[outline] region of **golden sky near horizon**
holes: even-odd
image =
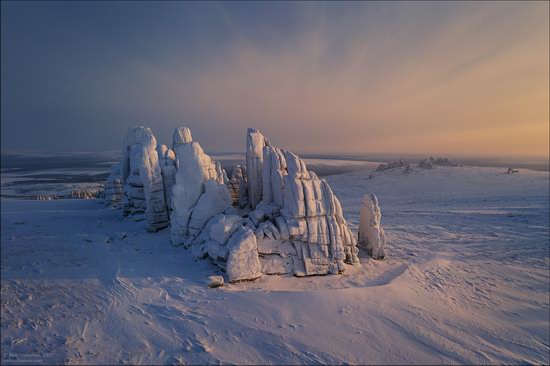
[[[33,23],[38,29],[25,29],[31,36],[15,38],[13,29],[32,19],[21,10],[22,19],[6,17],[14,11],[3,5],[3,77],[2,116],[3,144],[16,143],[18,134],[27,139],[28,128],[63,131],[71,138],[86,131],[90,146],[114,145],[130,124],[150,125],[162,142],[167,142],[174,127],[187,124],[207,151],[242,150],[246,127],[257,127],[276,145],[300,152],[367,152],[429,154],[525,156],[549,157],[549,2],[416,2],[302,3],[141,4],[119,3],[105,12],[101,3],[75,7],[61,4],[41,9]],[[26,65],[35,59],[22,57],[36,45],[23,43],[55,30],[55,36],[47,38],[57,53],[47,54],[40,65]],[[92,39],[96,48],[87,49],[70,39],[71,31],[80,39]],[[45,86],[61,80],[61,87],[54,90]],[[37,138],[36,144],[61,143]],[[32,69],[40,69],[41,75],[28,74]],[[109,26],[118,29],[121,35],[112,33]],[[18,120],[17,126],[4,121]],[[20,6],[28,12],[32,5]]]

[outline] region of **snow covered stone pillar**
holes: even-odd
[[[142,126],[136,126],[129,129],[123,143],[122,160],[121,164],[123,187],[123,212],[125,216],[130,215],[137,220],[143,219],[143,213],[148,223],[147,231],[157,231],[169,225],[161,170],[158,159],[158,154],[156,150],[157,142],[150,129]]]
[[[213,216],[222,212],[232,204],[231,197],[224,180],[224,173],[219,163],[213,162],[209,156],[205,154],[198,142],[190,141],[191,134],[188,128],[177,128],[174,134],[174,145],[177,162],[176,182],[172,189],[171,239],[174,246],[192,242],[195,236],[199,234],[208,220]]]
[[[122,200],[123,191],[122,187],[121,170],[120,162],[112,166],[108,177],[105,184],[105,201],[104,199],[105,206],[116,208],[120,208]]]
[[[158,153],[159,155],[159,163],[161,170],[163,180],[165,201],[166,203],[168,215],[171,213],[171,196],[172,188],[175,183],[176,167],[176,158],[174,152],[165,145],[164,144],[160,146]]]
[[[179,127],[175,129],[173,134],[172,149],[175,153],[177,146],[184,143],[188,143],[192,142],[192,137],[190,129],[186,127]]]
[[[386,242],[384,230],[380,227],[381,213],[377,198],[374,194],[366,194],[363,198],[360,213],[360,218],[358,238],[358,245],[365,248],[370,256],[375,259],[381,259],[385,257],[385,252],[384,250]]]
[[[246,155],[247,178],[248,194],[248,199],[251,210],[257,207],[256,206],[262,199],[263,185],[262,181],[263,161],[263,150],[264,146],[270,146],[268,141],[256,128],[248,128],[247,134]]]

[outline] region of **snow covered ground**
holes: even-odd
[[[3,200],[1,210],[1,327],[2,363],[88,363],[97,364],[130,363],[162,364],[167,363],[308,364],[485,363],[550,363],[549,290],[549,173],[523,170],[516,174],[505,174],[503,168],[458,168],[416,169],[409,175],[396,170],[374,173],[369,169],[326,178],[342,203],[347,218],[356,234],[362,194],[373,191],[379,198],[388,242],[386,260],[374,261],[361,254],[362,266],[349,267],[344,275],[316,277],[266,276],[255,282],[234,284],[214,289],[207,287],[207,277],[217,273],[217,267],[206,261],[193,261],[188,250],[170,245],[168,229],[156,234],[145,233],[145,223],[125,221],[119,211],[106,209],[96,200],[67,200],[45,201]]]

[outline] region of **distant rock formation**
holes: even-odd
[[[514,169],[510,167],[509,167],[506,173],[508,174],[519,173],[519,170]]]
[[[422,160],[418,165],[418,167],[424,169],[434,169],[435,167],[435,163],[433,158],[432,157]]]
[[[434,158],[430,156],[430,157],[425,159],[421,161],[418,165],[419,168],[428,169],[433,169],[437,166],[457,167],[461,167],[462,165],[447,158],[442,157],[435,159]]]
[[[121,167],[123,188],[123,214],[137,220],[147,219],[147,230],[154,232],[167,227],[169,223],[164,191],[164,185],[157,150],[157,142],[150,129],[142,126],[136,126],[129,129],[123,143]]]
[[[412,170],[410,166],[410,163],[404,159],[398,159],[400,160],[389,163],[381,163],[375,171],[378,172],[385,171],[398,168],[405,168],[405,172],[408,173]]]
[[[375,259],[381,259],[385,257],[385,246],[386,242],[384,230],[380,227],[381,217],[381,211],[379,207],[377,197],[373,194],[366,194],[363,198],[360,213],[360,219],[358,237],[358,245],[365,248],[370,256]]]
[[[109,176],[107,178],[104,188],[105,195],[104,200],[105,206],[116,208],[120,208],[122,203],[123,189],[121,173],[121,167],[120,163],[116,163],[111,167]]]

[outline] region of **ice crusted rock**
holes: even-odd
[[[236,165],[233,169],[230,177],[227,183],[231,196],[234,206],[239,206],[237,207],[244,208],[248,203],[248,193],[246,175],[246,168],[240,165]]]
[[[186,127],[179,127],[177,128],[176,128],[173,134],[172,141],[172,150],[175,151],[177,146],[184,143],[188,143],[192,142],[192,137],[190,129]]]
[[[222,212],[232,204],[231,198],[228,189],[224,183],[219,183],[214,180],[207,180],[204,184],[204,192],[200,197],[192,211],[189,223],[189,234],[195,236],[199,234],[201,230],[211,217]]]
[[[161,170],[163,182],[164,190],[165,201],[167,206],[168,214],[170,214],[172,210],[171,207],[171,196],[172,188],[175,183],[176,167],[176,158],[174,152],[165,145],[164,144],[160,146],[158,153],[159,155],[159,163]]]
[[[261,277],[261,268],[258,255],[258,249],[255,235],[253,231],[246,227],[242,227],[231,237],[227,245],[229,251],[229,255],[227,261],[226,272],[230,282],[237,282],[247,280],[254,280]]]
[[[224,280],[222,276],[210,276],[208,277],[209,281],[209,287],[213,288],[222,287],[224,284]]]
[[[142,126],[136,126],[129,129],[123,143],[122,159],[121,166],[123,189],[123,214],[140,221],[144,215],[148,222],[147,231],[157,231],[168,226],[169,222],[164,192],[164,186],[156,148],[157,142],[150,129]]]
[[[294,259],[294,274],[299,276],[304,275],[339,273],[345,269],[344,262],[350,263],[358,263],[357,249],[355,239],[345,221],[340,203],[325,180],[319,179],[315,173],[308,171],[303,160],[293,153],[275,147],[265,146],[263,152],[263,191],[262,204],[280,209],[280,216],[273,210],[274,218],[268,220],[274,222],[281,240],[288,237],[295,247],[297,253]],[[271,239],[268,231],[263,236]],[[277,239],[277,232],[272,235]]]
[[[212,224],[210,228],[210,238],[214,240],[223,245],[225,245],[230,237],[236,230],[242,226],[243,219],[237,215],[224,215],[220,214],[212,217]]]
[[[120,208],[122,202],[123,188],[121,174],[121,166],[119,162],[111,167],[109,176],[108,176],[104,187],[105,195],[104,202],[106,206],[116,208]]]
[[[269,146],[269,142],[264,137],[256,128],[248,128],[247,135],[246,153],[247,175],[248,197],[249,205],[253,210],[260,201],[261,202],[263,185],[262,181],[263,161],[263,150],[264,146]]]
[[[124,214],[138,217],[145,213],[151,226],[160,227],[161,221],[152,214],[167,217],[167,201],[172,209],[170,219],[172,244],[192,247],[193,256],[198,259],[209,257],[222,271],[226,271],[231,282],[256,279],[263,274],[292,274],[300,276],[342,273],[349,264],[359,263],[356,241],[344,218],[340,203],[326,181],[307,169],[303,160],[293,153],[271,146],[268,141],[258,130],[251,128],[247,130],[246,167],[236,166],[229,179],[219,163],[213,161],[191,137],[191,131],[183,126],[174,131],[172,150],[163,145],[156,150],[156,141],[149,128],[137,127],[129,130],[124,145],[122,167]]]
[[[197,142],[190,141],[191,134],[188,128],[177,128],[174,134],[174,145],[177,163],[176,181],[172,189],[171,237],[173,245],[191,245],[195,237],[197,237],[211,217],[222,212],[232,204],[231,197],[224,180],[224,172],[219,163],[213,162],[209,156],[205,153]]]
[[[376,196],[373,194],[366,194],[363,198],[360,213],[360,218],[358,238],[358,242],[359,246],[366,248],[368,254],[375,259],[381,259],[385,257],[385,246],[386,242],[384,230],[380,227],[381,217],[381,213]]]
[[[340,203],[325,180],[319,179],[315,173],[308,171],[304,161],[293,153],[271,146],[257,129],[248,129],[247,142],[247,170],[236,168],[227,185],[232,193],[228,201],[224,193],[203,206],[211,208],[217,205],[219,213],[203,225],[204,219],[199,225],[189,224],[189,233],[194,229],[193,252],[196,257],[201,257],[206,253],[222,270],[226,270],[231,281],[249,280],[259,277],[260,273],[273,274],[293,274],[297,276],[336,274],[345,270],[345,263],[352,264],[359,262],[355,238],[344,219]],[[247,182],[249,207],[242,206],[243,182]],[[186,164],[180,161],[177,177],[182,169],[186,169]],[[229,203],[239,207],[226,208],[221,214],[221,208]],[[174,188],[174,196],[178,187],[179,181]],[[188,189],[189,183],[184,183],[184,189]],[[240,194],[236,193],[238,182]],[[208,214],[215,214],[214,208]],[[178,160],[181,154],[177,151]]]

